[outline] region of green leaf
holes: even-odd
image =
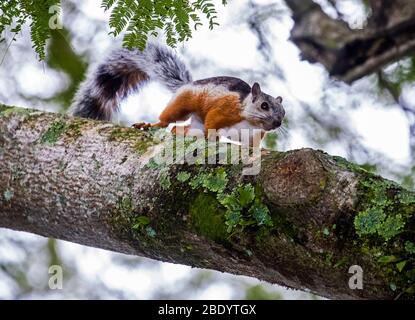
[[[407,263],[407,260],[403,260],[405,261],[402,261],[396,264],[396,266],[399,272],[401,272],[404,268]]]
[[[411,286],[405,290],[406,293],[411,294],[415,294],[415,284]]]
[[[219,202],[225,207],[229,210],[234,211],[241,211],[242,209],[241,205],[240,205],[239,201],[235,195],[236,194],[232,194],[230,195],[226,195],[222,197],[219,198]]]
[[[390,263],[394,262],[399,261],[399,258],[395,256],[391,255],[392,256],[383,256],[378,259],[378,262],[381,263]]]
[[[254,205],[250,208],[248,213],[256,220],[258,226],[273,226],[273,223],[270,214],[269,210],[264,204],[258,203],[254,203]]]
[[[109,22],[110,28],[110,34],[116,36],[124,32],[125,34],[123,41],[124,46],[128,48],[136,48],[143,50],[146,46],[148,35],[157,33],[160,29],[165,32],[168,45],[175,47],[178,42],[185,41],[191,38],[193,29],[201,25],[202,16],[208,19],[209,29],[216,25],[217,14],[213,0],[198,0],[194,1],[174,0],[102,0],[101,5],[104,11],[111,10]],[[2,0],[0,4],[0,42],[5,40],[5,34],[8,28],[14,35],[13,39],[21,32],[23,25],[30,21],[30,30],[32,45],[40,60],[44,60],[46,42],[51,36],[52,29],[49,24],[57,12],[48,12],[52,6],[60,7],[60,0],[40,0],[32,1]],[[223,6],[228,2],[222,1]]]
[[[141,216],[137,218],[136,221],[136,222],[141,224],[142,225],[146,225],[150,224],[150,218],[146,216]]]
[[[241,212],[228,210],[225,214],[226,222],[224,223],[228,226],[227,231],[229,233],[231,233],[236,226],[240,223],[242,219]]]
[[[415,244],[409,241],[406,241],[405,244],[405,248],[406,252],[410,254],[414,254],[415,256]]]
[[[180,182],[184,182],[190,179],[191,175],[190,173],[186,172],[179,172],[177,175],[177,180]]]
[[[251,184],[247,184],[249,185],[242,186],[238,188],[239,200],[240,205],[244,208],[251,204],[255,197],[255,192],[254,188]]]
[[[203,180],[203,181],[202,185],[208,190],[212,192],[218,193],[222,193],[226,187],[228,182],[227,174],[225,170],[223,168],[219,168],[215,173],[207,174]]]
[[[203,185],[203,181],[206,179],[207,175],[203,173],[201,173],[194,177],[193,177],[189,183],[189,184],[192,189],[196,189],[202,186]]]
[[[140,216],[135,219],[135,223],[132,227],[132,229],[136,230],[141,229],[150,224],[151,221],[149,217],[145,216]]]

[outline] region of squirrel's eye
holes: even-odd
[[[264,102],[261,104],[261,109],[266,110],[270,109],[269,108],[269,107],[268,103]]]

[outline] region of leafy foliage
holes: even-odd
[[[48,129],[42,136],[40,140],[41,144],[53,144],[58,141],[59,138],[63,133],[65,131],[66,125],[63,121],[58,121],[54,123],[48,128]]]
[[[237,185],[232,192],[227,192],[229,179],[224,168],[218,168],[210,172],[201,172],[191,178],[189,173],[185,172],[179,172],[176,179],[180,182],[187,182],[190,187],[194,190],[203,190],[204,193],[213,193],[219,206],[226,209],[224,216],[224,221],[227,233],[231,236],[236,233],[241,232],[248,227],[273,227],[273,222],[268,207],[262,203],[262,198],[257,189],[249,183]]]
[[[406,252],[410,254],[415,255],[415,244],[409,241],[406,241],[405,246],[405,248]]]
[[[0,9],[1,13],[0,20],[0,42],[5,40],[5,33],[7,26],[11,27],[10,31],[14,34],[13,41],[16,35],[20,32],[24,24],[28,21],[30,21],[31,35],[33,46],[41,61],[45,58],[45,45],[51,34],[50,22],[52,17],[57,13],[49,10],[55,6],[59,7],[61,1],[57,0],[22,0],[20,1],[14,0],[0,2]]]
[[[255,225],[261,227],[263,226],[272,227],[273,225],[269,210],[260,200],[255,193],[255,188],[250,184],[245,185],[240,185],[235,191],[220,198],[219,201],[227,210],[225,216],[226,220],[227,230],[231,234],[238,226],[242,230],[246,227]]]
[[[179,172],[176,177],[179,182],[184,182],[188,180],[189,178],[190,180],[191,174],[187,172]]]
[[[217,193],[221,193],[226,187],[228,180],[225,170],[222,168],[220,168],[213,173],[202,173],[194,177],[189,183],[192,189],[196,189],[202,186],[205,190]]]
[[[139,229],[146,226],[150,224],[150,218],[146,216],[139,216],[136,220],[134,225],[131,227],[134,229]]]
[[[210,30],[216,25],[217,13],[213,0],[197,0],[193,1],[185,0],[102,0],[101,6],[105,11],[111,10],[109,22],[112,35],[116,36],[125,31],[124,44],[127,48],[135,48],[144,49],[149,35],[157,36],[160,31],[165,31],[168,46],[174,47],[180,42],[188,40],[192,35],[192,30],[202,25],[202,16],[207,18]],[[57,13],[50,9],[56,6],[60,7],[60,0],[9,0],[0,2],[0,42],[5,40],[5,34],[7,27],[14,34],[13,41],[15,36],[20,33],[22,26],[30,20],[31,36],[33,46],[41,61],[45,58],[45,48],[46,42],[51,36],[51,29],[50,22]],[[227,5],[227,0],[222,0],[223,5]]]
[[[132,229],[140,232],[143,233],[152,238],[156,237],[156,231],[150,226],[149,225],[151,222],[150,218],[146,216],[140,216],[136,218],[133,225],[132,224]]]
[[[374,180],[370,180],[362,183],[365,192],[370,198],[370,203],[369,207],[362,211],[355,217],[354,224],[357,232],[360,236],[367,235],[374,235],[376,234],[386,241],[388,241],[402,232],[405,225],[405,221],[404,216],[400,213],[386,214],[393,207],[394,200],[388,196],[388,190],[394,188],[393,183],[387,183],[384,185]],[[407,198],[403,198],[402,204],[412,201],[408,195]],[[396,201],[401,201],[401,194]]]
[[[399,189],[392,181],[384,181],[374,178],[370,178],[362,183],[359,188],[362,195],[368,201],[366,207],[355,216],[354,224],[357,234],[366,241],[365,250],[369,249],[378,254],[382,254],[377,261],[382,267],[383,271],[391,278],[401,273],[400,280],[393,283],[389,283],[391,290],[395,291],[399,290],[401,295],[403,293],[411,294],[415,293],[415,245],[406,238],[411,237],[406,226],[410,225],[414,212],[415,197],[412,193]],[[404,236],[400,238],[395,237],[400,234]]]

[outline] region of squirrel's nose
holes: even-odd
[[[280,126],[281,126],[282,121],[280,119],[277,119],[273,120],[273,126],[276,128]]]

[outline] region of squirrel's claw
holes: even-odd
[[[151,123],[148,123],[143,122],[139,123],[136,123],[131,126],[134,128],[140,130],[147,130],[151,128],[152,127]]]

